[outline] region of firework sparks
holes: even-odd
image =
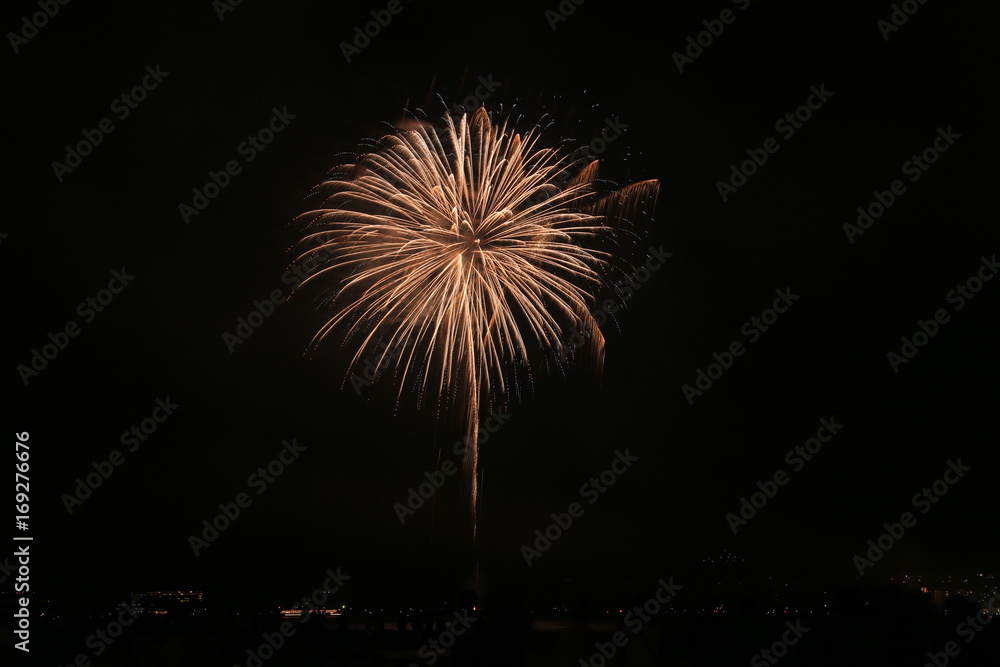
[[[378,149],[336,169],[333,178],[316,187],[324,199],[320,207],[297,218],[305,229],[298,261],[331,251],[334,259],[301,284],[320,283],[334,288],[333,314],[314,336],[314,347],[336,332],[355,349],[351,369],[362,359],[379,358],[378,367],[393,360],[399,400],[408,384],[416,389],[420,402],[433,398],[438,415],[457,413],[468,443],[466,461],[474,526],[478,491],[478,415],[498,402],[507,403],[513,382],[511,367],[543,352],[563,356],[564,342],[573,334],[583,335],[598,364],[603,360],[603,337],[590,312],[594,292],[604,281],[614,256],[598,247],[602,239],[614,237],[622,222],[654,205],[659,183],[648,180],[608,192],[597,189],[597,160],[572,173],[576,165],[556,149],[538,147],[538,127],[521,136],[480,109],[471,115],[447,118],[440,132],[426,124],[382,139]]]

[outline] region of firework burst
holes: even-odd
[[[365,359],[393,365],[399,401],[407,385],[416,390],[418,402],[433,401],[439,417],[446,412],[458,415],[465,437],[473,519],[476,512],[479,414],[511,398],[517,367],[540,354],[565,359],[570,336],[582,336],[598,365],[603,361],[604,338],[590,313],[596,289],[606,282],[616,255],[601,248],[622,235],[625,222],[653,207],[658,189],[657,181],[645,181],[614,190],[598,187],[596,159],[581,166],[557,149],[538,147],[539,126],[522,136],[481,109],[470,115],[447,116],[441,129],[422,122],[414,129],[383,137],[377,148],[352,164],[340,166],[314,192],[324,198],[320,207],[296,218],[304,230],[296,262],[317,256],[334,257],[301,285],[316,283],[332,288],[331,315],[311,342],[315,347],[336,333],[355,352],[349,371]]]

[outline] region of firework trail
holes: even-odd
[[[445,127],[436,130],[428,124],[382,138],[377,149],[362,156],[356,163],[341,166],[313,192],[325,197],[320,207],[296,218],[304,230],[296,262],[318,255],[333,258],[301,284],[316,283],[333,288],[332,315],[313,337],[313,348],[336,332],[356,351],[347,373],[363,359],[378,359],[378,366],[394,361],[398,403],[407,384],[417,391],[418,403],[433,400],[438,415],[457,415],[466,437],[466,467],[474,529],[478,494],[478,415],[517,392],[517,366],[541,353],[565,358],[566,342],[573,334],[583,335],[599,369],[605,340],[590,313],[595,289],[604,284],[615,255],[596,247],[622,235],[623,223],[653,207],[658,190],[657,181],[645,181],[612,191],[598,189],[596,159],[581,168],[557,149],[538,147],[539,126],[522,136],[479,109],[471,115],[445,116]]]

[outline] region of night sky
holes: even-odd
[[[479,567],[480,582],[515,581],[537,602],[623,598],[726,551],[740,555],[755,578],[782,573],[817,582],[873,584],[905,573],[1000,572],[997,525],[997,279],[966,299],[953,294],[1000,252],[996,211],[996,6],[926,3],[885,40],[878,24],[894,11],[888,2],[859,8],[795,2],[634,3],[587,1],[553,27],[545,13],[558,3],[438,4],[403,1],[401,10],[349,63],[341,49],[384,3],[242,3],[220,17],[211,2],[98,6],[72,2],[7,57],[7,203],[0,257],[6,275],[7,433],[30,432],[33,587],[57,603],[111,605],[138,590],[198,588],[218,604],[292,602],[320,584],[328,567],[350,575],[343,602],[455,600]],[[324,311],[311,296],[282,303],[232,353],[222,337],[275,290],[285,299],[293,219],[310,208],[304,197],[329,172],[418,107],[432,119],[475,92],[480,77],[500,83],[484,102],[489,110],[553,119],[545,140],[583,147],[614,117],[628,127],[601,155],[602,176],[621,183],[658,178],[661,194],[640,246],[671,254],[603,328],[608,345],[600,383],[586,364],[541,378],[482,447],[483,490],[475,548],[460,474],[402,526],[393,509],[449,452],[462,431],[406,396],[396,411],[392,384],[381,381],[357,394],[342,382],[348,357],[334,347],[310,359],[303,355]],[[581,497],[580,488],[626,450],[637,459],[530,568],[520,548]],[[908,510],[918,519],[887,555],[859,578],[851,558]],[[196,557],[187,539],[243,491],[253,503]],[[734,535],[725,517],[781,469],[791,479]],[[241,171],[187,223],[179,207],[232,159]],[[971,469],[924,515],[910,501],[959,459]],[[69,514],[64,497],[116,449],[124,462]],[[948,319],[914,356],[894,369],[888,356],[941,308]],[[247,479],[294,439],[304,450],[260,495]],[[682,391],[736,340],[746,352],[690,402]],[[844,427],[797,472],[784,457],[816,433],[823,418]],[[80,332],[26,384],[19,369],[72,321]],[[119,439],[167,398],[179,407],[131,452]],[[844,229],[897,179],[905,190],[863,234]],[[53,167],[106,117],[115,128],[68,173]],[[275,109],[290,114],[285,127],[249,161],[240,144],[270,123]],[[724,199],[719,186],[749,152],[768,160]],[[115,270],[134,276],[100,313],[77,308],[109,285]],[[777,289],[799,297],[765,332],[748,323],[775,303]],[[148,77],[147,68],[165,73],[133,110],[113,102]],[[724,29],[700,54],[677,65],[705,21]],[[950,144],[925,171],[904,166],[950,130]],[[37,5],[20,1],[5,10],[6,33]],[[777,123],[811,99],[815,107],[797,128]]]

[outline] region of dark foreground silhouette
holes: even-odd
[[[978,615],[979,607],[953,595],[943,607],[933,607],[925,596],[889,585],[864,594],[858,589],[842,588],[828,614],[764,615],[754,601],[746,600],[729,613],[696,614],[660,613],[641,623],[626,614],[596,616],[586,600],[579,601],[566,614],[546,617],[526,613],[517,586],[506,583],[481,602],[471,591],[462,595],[452,610],[433,613],[373,614],[356,611],[337,617],[282,618],[276,615],[139,616],[115,637],[94,635],[108,621],[89,617],[39,619],[33,627],[31,660],[37,664],[72,665],[81,653],[96,667],[185,667],[380,666],[392,667],[427,666],[482,667],[642,665],[705,666],[723,665],[894,666],[1000,666],[1000,619]],[[5,651],[14,651],[9,624],[1,636]],[[648,597],[635,595],[630,608],[640,607]]]

